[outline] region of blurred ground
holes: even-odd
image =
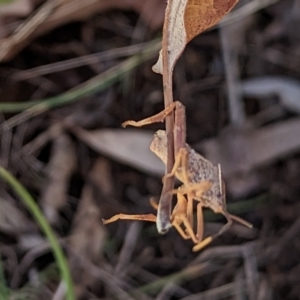
[[[155,225],[139,222],[121,221],[104,227],[101,220],[117,213],[154,213],[148,199],[160,196],[163,166],[148,150],[152,133],[163,125],[155,125],[136,130],[119,128],[126,119],[140,120],[163,109],[161,77],[150,70],[157,58],[165,1],[109,1],[65,1],[49,2],[17,0],[14,8],[0,5],[0,119],[0,163],[20,180],[42,209],[64,248],[70,265],[78,299],[211,299],[289,300],[300,299],[300,216],[299,212],[300,170],[299,114],[300,110],[300,4],[300,0],[242,1],[220,26],[201,35],[190,43],[175,68],[175,98],[187,105],[187,143],[216,163],[221,162],[227,186],[228,210],[254,224],[253,231],[237,225],[200,253],[191,252],[192,242],[183,240],[174,229],[162,237],[157,233]],[[1,265],[5,279],[0,279],[9,289],[8,299],[64,299],[58,270],[47,241],[19,198],[1,179],[0,184],[0,241]],[[205,236],[217,232],[224,222],[223,218],[206,211]],[[46,105],[27,110],[30,105],[42,103]],[[39,19],[31,13],[39,8]]]

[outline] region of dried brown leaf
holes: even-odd
[[[48,167],[48,178],[44,189],[41,195],[41,205],[43,209],[46,216],[51,223],[57,222],[59,210],[66,204],[67,198],[67,194],[70,177],[75,167],[76,162],[76,158],[75,154],[74,147],[70,138],[66,134],[62,133],[53,142],[53,146],[51,158]]]
[[[292,118],[292,119],[265,126],[258,129],[239,129],[238,131],[234,128],[228,128],[217,138],[209,139],[201,143],[201,148],[204,152],[207,158],[213,162],[219,162],[222,166],[222,170],[225,177],[229,177],[251,171],[256,168],[264,166],[299,150],[300,146],[300,142],[298,136],[300,129],[300,118]]]
[[[87,258],[91,261],[94,262],[98,261],[106,234],[102,221],[102,217],[99,205],[96,203],[100,201],[94,197],[94,186],[104,195],[108,195],[102,190],[103,184],[102,178],[106,175],[109,179],[110,175],[106,173],[108,170],[104,159],[98,159],[95,163],[89,175],[89,182],[84,187],[73,226],[70,241],[74,250],[80,255]],[[104,175],[99,177],[99,174]]]
[[[74,252],[80,257],[82,261],[97,263],[101,260],[103,246],[105,241],[106,231],[101,221],[102,217],[100,207],[97,203],[99,199],[94,196],[94,188],[99,189],[101,194],[106,195],[111,192],[111,187],[107,186],[108,183],[103,183],[103,178],[110,178],[110,171],[105,160],[103,159],[98,159],[94,165],[89,175],[89,182],[84,186],[72,229],[70,240],[70,244]],[[80,297],[85,290],[86,286],[92,284],[95,280],[90,273],[80,269],[77,259],[75,257],[71,261],[72,272],[77,275],[75,278],[77,297]]]
[[[29,220],[23,212],[12,202],[14,201],[5,196],[1,195],[0,196],[0,231],[6,234],[13,235],[18,235],[34,228],[34,226]]]
[[[186,41],[186,36],[184,20],[184,14],[185,10],[188,0],[169,0],[167,5],[164,24],[163,39],[162,46],[163,48],[160,52],[158,60],[156,64],[152,68],[155,73],[163,74],[163,71],[172,74],[174,66],[179,57],[183,51],[187,42]],[[167,69],[163,70],[163,59],[167,60]],[[168,56],[163,58],[164,55],[163,52],[165,50]]]
[[[250,78],[242,82],[241,88],[244,96],[249,97],[255,97],[263,99],[271,96],[275,96],[279,98],[280,104],[287,109],[294,113],[300,113],[300,103],[299,99],[300,91],[300,82],[292,78],[287,77],[275,76],[267,76],[263,77]]]
[[[202,32],[218,23],[236,4],[239,0],[189,0],[187,4],[184,16],[184,21],[186,33],[186,41],[188,42],[196,36]]]
[[[154,134],[148,131],[138,130],[108,129],[91,131],[87,131],[80,128],[74,128],[73,130],[77,137],[83,141],[97,152],[104,154],[121,162],[127,164],[147,173],[162,175],[164,172],[164,166],[154,154],[150,151],[149,146]]]

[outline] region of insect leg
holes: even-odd
[[[167,178],[175,176],[175,174],[178,169],[181,165],[181,161],[182,161],[183,154],[185,150],[184,148],[181,148],[179,152],[176,156],[175,158],[175,162],[171,171],[171,172],[163,176],[163,180],[162,178],[163,184]]]
[[[133,215],[124,214],[117,214],[112,217],[106,220],[104,219],[102,219],[103,224],[107,224],[120,220],[132,220],[145,221],[156,222],[156,216],[152,214]]]
[[[198,242],[201,242],[203,238],[204,226],[204,220],[203,215],[202,204],[200,203],[198,203],[197,208],[197,236]]]
[[[191,226],[187,218],[187,208],[188,202],[183,194],[178,194],[177,197],[177,203],[174,208],[172,214],[171,218],[172,224],[177,230],[183,238],[188,239],[186,238],[191,238],[195,244],[196,243],[198,242],[192,227]],[[180,226],[182,222],[185,227],[185,233]]]
[[[228,214],[229,217],[233,220],[249,228],[253,228],[253,225],[245,220],[235,215]]]
[[[173,111],[176,106],[176,102],[173,103],[167,107],[162,111],[154,115],[139,121],[137,121],[129,120],[122,123],[122,127],[125,127],[129,125],[132,126],[136,127],[140,127],[151,124],[161,122],[163,122],[168,115]]]
[[[226,214],[223,215],[227,218],[227,223],[222,227],[218,233],[212,236],[206,238],[202,241],[193,247],[193,251],[196,252],[202,249],[212,242],[214,239],[221,235],[228,230],[231,226],[233,222],[231,218]]]

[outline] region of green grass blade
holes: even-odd
[[[67,260],[59,243],[57,238],[56,238],[55,234],[47,220],[44,216],[42,212],[34,200],[28,192],[18,180],[5,169],[0,165],[0,177],[10,185],[10,186],[23,202],[24,204],[33,216],[42,230],[46,236],[51,247],[57,264],[60,270],[61,276],[66,286],[66,292],[68,300],[74,300],[75,296],[72,278],[70,272]]]

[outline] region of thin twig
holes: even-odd
[[[162,52],[162,70],[164,98],[164,104],[165,108],[169,106],[173,103],[172,71],[169,60],[169,49],[168,45],[170,32],[168,18],[170,14],[170,9],[171,5],[167,5],[165,16],[166,16],[163,29]],[[157,213],[157,221],[156,223],[158,232],[162,234],[167,232],[171,226],[170,220],[172,199],[172,194],[170,193],[174,186],[174,177],[169,176],[164,182]],[[174,117],[173,112],[166,117],[167,152],[167,156],[166,173],[170,174],[174,164],[174,136],[173,132],[174,124]]]
[[[140,233],[141,227],[141,223],[139,222],[133,222],[130,226],[125,238],[124,244],[120,253],[118,262],[115,268],[115,273],[118,278],[123,278],[126,274],[127,273],[126,266],[128,266],[138,238]]]
[[[235,295],[236,291],[236,284],[237,283],[233,282],[207,291],[195,294],[183,298],[180,300],[200,300],[198,299],[204,300],[208,300],[213,298],[218,299],[222,299],[227,298],[231,296]]]

